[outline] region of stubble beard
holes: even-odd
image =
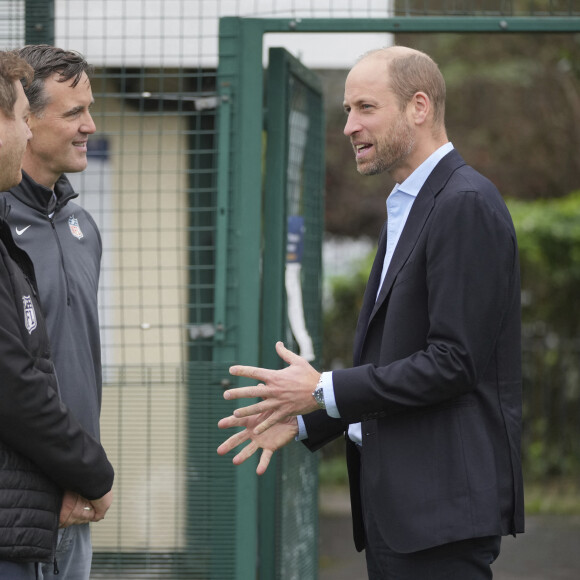
[[[19,184],[22,178],[21,166],[22,152],[12,149],[3,161],[2,175],[0,177],[0,191],[5,191]]]
[[[357,170],[362,175],[377,175],[386,171],[389,173],[401,165],[408,157],[414,148],[415,144],[415,140],[413,132],[406,119],[401,116],[397,121],[391,131],[393,138],[385,137],[378,140],[375,144],[375,157],[366,164],[362,159],[362,163],[357,163]]]

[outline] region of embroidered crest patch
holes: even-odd
[[[26,296],[22,296],[22,298],[24,309],[24,318],[25,326],[29,334],[30,334],[36,329],[37,325],[37,320],[33,302],[32,301],[30,295]]]
[[[82,232],[80,228],[78,220],[73,216],[75,215],[71,215],[68,219],[68,222],[70,230],[73,236],[80,240],[84,237]]]

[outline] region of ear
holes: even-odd
[[[416,125],[421,125],[425,123],[431,111],[431,103],[429,98],[426,93],[420,91],[414,94],[409,104],[409,110],[411,118]]]

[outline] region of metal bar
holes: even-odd
[[[281,362],[274,350],[275,341],[283,339],[286,316],[285,301],[286,223],[286,207],[288,144],[288,92],[289,77],[286,51],[282,48],[272,48],[269,52],[266,92],[266,152],[264,206],[264,246],[263,281],[261,359],[263,365],[269,368],[279,368]],[[279,454],[274,454],[267,473],[260,479],[259,496],[260,545],[261,552],[259,578],[276,578],[277,560],[276,520],[279,514],[276,499],[277,489]]]
[[[261,163],[262,157],[262,105],[263,83],[262,58],[262,35],[254,23],[242,24],[238,18],[221,18],[220,25],[218,83],[220,92],[231,91],[231,150],[220,152],[221,160],[220,172],[229,172],[228,212],[235,238],[225,248],[226,235],[222,237],[217,257],[228,260],[227,249],[232,250],[236,268],[236,307],[228,314],[228,328],[227,339],[215,345],[214,360],[238,360],[250,365],[259,365],[260,309],[261,212],[262,190]],[[258,541],[258,484],[255,472],[256,462],[252,459],[236,469],[235,488],[235,505],[236,547],[235,578],[255,578],[257,569]],[[216,309],[227,308],[226,295],[222,293],[215,297],[222,301],[222,305],[215,304]],[[231,289],[231,281],[227,280],[226,292]],[[227,194],[223,189],[220,196]]]
[[[275,32],[303,33],[320,32],[338,33],[343,32],[402,32],[454,32],[458,33],[483,32],[580,32],[580,16],[551,17],[455,16],[433,17],[355,18],[351,19],[337,18],[271,19],[243,18],[244,24],[259,28],[262,33]]]
[[[220,107],[218,111],[218,131],[219,139],[217,169],[217,198],[216,231],[215,284],[215,304],[214,313],[215,341],[224,341],[227,329],[226,318],[227,268],[228,264],[227,247],[229,216],[230,172],[229,162],[231,134],[231,91],[229,86],[224,86],[222,90]]]

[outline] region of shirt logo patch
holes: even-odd
[[[19,236],[21,236],[27,229],[31,227],[31,225],[29,225],[20,229],[17,226],[15,229],[16,234]]]
[[[73,216],[75,215],[71,215],[68,219],[68,222],[70,230],[73,236],[80,240],[84,237],[84,236],[80,228],[78,220]]]
[[[23,305],[24,309],[24,317],[25,327],[30,335],[37,327],[37,320],[33,302],[32,301],[30,295],[26,296],[22,296]]]

